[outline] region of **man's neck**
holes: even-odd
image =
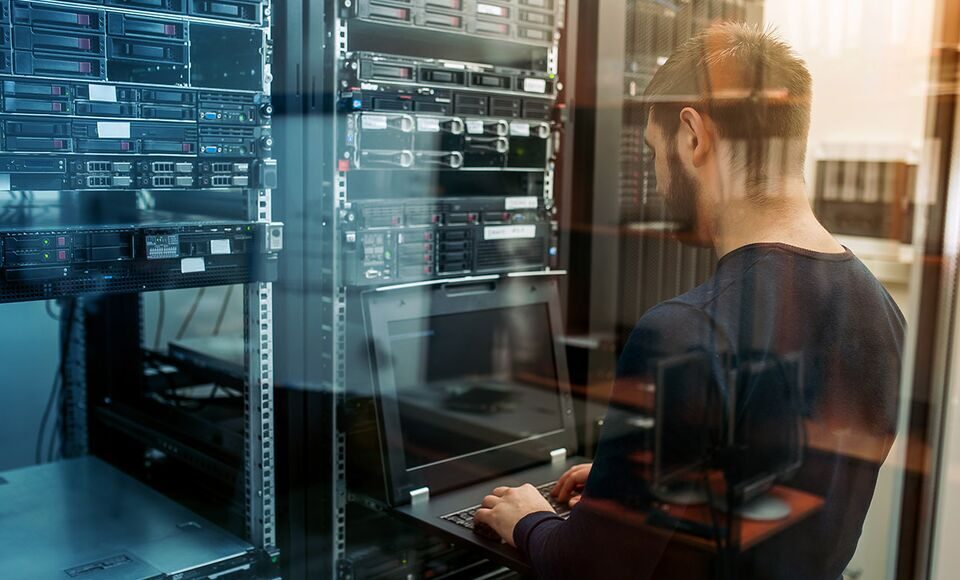
[[[773,194],[776,202],[764,205],[747,200],[741,200],[726,204],[714,227],[713,244],[719,258],[745,245],[759,243],[781,243],[813,251],[825,253],[841,253],[845,251],[843,247],[817,220],[803,191],[794,189],[788,192]]]

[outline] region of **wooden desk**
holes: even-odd
[[[614,518],[628,530],[632,528],[647,537],[643,540],[654,549],[649,555],[656,559],[650,576],[656,580],[695,579],[715,579],[718,554],[714,540],[683,533],[672,529],[647,524],[645,513],[626,511],[616,503],[605,500],[589,500],[591,508],[609,517]],[[824,504],[823,499],[795,489],[776,485],[770,493],[786,501],[791,507],[791,515],[781,520],[770,522],[760,522],[734,518],[735,534],[739,533],[739,546],[733,546],[735,562],[742,562],[741,557],[749,558],[754,550],[762,550],[764,543],[800,524],[821,510]],[[705,505],[695,506],[671,506],[664,511],[670,516],[712,526],[709,510]]]
[[[791,514],[782,520],[764,522],[735,518],[734,525],[738,526],[740,542],[740,551],[744,552],[773,536],[795,525],[820,510],[824,503],[823,499],[805,492],[783,486],[776,486],[768,493],[786,502],[791,508]],[[670,506],[662,511],[674,517],[688,520],[707,525],[711,525],[710,509],[704,505],[696,506]],[[674,539],[707,551],[715,551],[716,547],[714,541],[696,536],[676,532]]]

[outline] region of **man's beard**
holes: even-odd
[[[665,203],[668,218],[674,225],[674,234],[694,234],[697,226],[697,200],[699,193],[699,185],[694,177],[689,174],[682,165],[678,153],[674,152],[668,155],[667,163],[670,174],[669,184],[660,191]]]

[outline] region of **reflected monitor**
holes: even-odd
[[[728,485],[732,486],[738,502],[737,510],[744,518],[760,520],[780,519],[790,514],[789,506],[765,494],[777,483],[789,479],[801,467],[805,442],[803,418],[803,389],[802,368],[799,355],[785,356],[770,355],[762,359],[741,364],[738,372],[731,460],[726,467]]]
[[[703,478],[711,456],[721,442],[723,405],[720,398],[720,392],[712,375],[710,358],[704,353],[693,352],[665,359],[658,363],[655,402],[654,450],[652,492],[667,503],[682,504],[704,503],[707,498],[703,488]]]

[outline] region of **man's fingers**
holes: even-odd
[[[484,497],[481,505],[485,508],[491,509],[497,505],[498,503],[502,501],[502,498],[494,495],[488,495]]]
[[[511,488],[506,486],[505,486],[501,486],[496,488],[492,491],[492,494],[498,497],[501,497],[506,494],[506,492]]]
[[[555,496],[559,501],[567,501],[576,487],[585,481],[585,475],[588,471],[590,467],[582,466],[577,466],[567,473],[569,476],[554,488]]]
[[[562,485],[558,485],[554,487],[555,497],[562,502],[568,500],[575,484],[575,481],[573,477],[569,477],[564,481]]]
[[[568,481],[572,478],[574,473],[580,466],[574,466],[567,470],[558,480],[551,492],[554,497],[558,497],[562,489],[566,486]]]
[[[580,500],[582,496],[581,495],[578,495],[571,497],[568,503],[569,507],[572,509]]]
[[[492,510],[487,508],[481,508],[476,511],[474,515],[475,520],[485,524],[490,525],[492,521]]]

